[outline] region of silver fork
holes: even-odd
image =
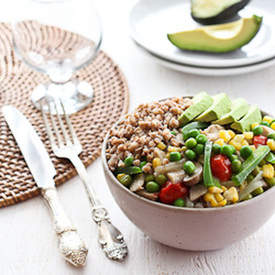
[[[111,223],[107,209],[100,202],[94,190],[90,184],[88,184],[89,178],[86,169],[84,165],[78,156],[82,151],[82,147],[73,128],[72,124],[69,117],[66,113],[63,103],[59,101],[59,109],[56,101],[49,101],[44,99],[48,107],[50,119],[49,120],[43,107],[42,101],[40,101],[40,105],[42,112],[43,118],[48,136],[49,137],[52,149],[55,155],[60,158],[65,158],[69,159],[76,169],[84,186],[90,203],[92,208],[92,217],[94,221],[98,226],[98,240],[107,257],[112,260],[121,261],[127,256],[128,252],[127,246],[120,231]],[[67,130],[60,114],[61,112],[64,117],[69,130]],[[55,110],[56,120],[53,114]],[[59,124],[61,131],[57,129]]]

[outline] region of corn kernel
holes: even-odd
[[[221,187],[224,193],[227,189],[225,186],[221,186]]]
[[[225,199],[224,198],[220,193],[218,193],[214,195],[216,200],[218,201],[216,202],[220,202]]]
[[[154,168],[155,168],[161,165],[161,161],[160,158],[154,158],[152,162],[153,169]]]
[[[253,130],[257,125],[258,127],[259,123],[254,123],[252,124],[251,125],[251,130]]]
[[[234,131],[230,130],[227,131],[231,138],[231,139],[235,137],[235,135],[236,135]]]
[[[120,181],[126,174],[122,173],[121,173],[117,175],[117,179]]]
[[[263,165],[263,177],[266,178],[270,179],[274,177],[274,167],[270,164],[267,164]]]
[[[178,147],[168,146],[168,152],[177,152],[181,151],[181,148]]]
[[[250,145],[249,147],[251,148],[253,152],[257,149],[256,148],[255,145]]]
[[[229,188],[224,194],[223,193],[225,199],[228,201],[230,201],[234,203],[238,201],[239,199],[239,197],[237,189],[234,187]]]
[[[275,151],[275,140],[272,139],[268,139],[267,141],[267,145],[268,145],[271,151]]]
[[[217,204],[219,205],[217,206],[221,207],[225,206],[227,204],[227,200],[225,199],[223,200]]]
[[[228,143],[231,145],[235,147],[235,149],[239,151],[241,149],[242,145],[240,142],[236,142],[233,140],[232,140]]]
[[[214,200],[210,202],[211,206],[214,207],[218,207],[218,202]]]
[[[162,142],[161,142],[156,146],[161,150],[165,150],[166,149],[166,145]]]
[[[222,193],[224,191],[220,188],[215,186],[212,186],[208,188],[208,192],[212,194]]]
[[[275,122],[273,122],[270,126],[274,131],[275,129]]]
[[[253,132],[244,132],[243,134],[245,139],[248,140],[252,140],[253,138]]]
[[[241,144],[243,146],[249,145],[248,141],[247,140],[243,140]]]
[[[245,138],[243,134],[239,134],[235,135],[236,136],[232,139],[236,142],[242,142]]]
[[[215,144],[217,144],[221,146],[223,146],[225,144],[224,140],[220,138],[220,139],[217,140],[216,139]]]
[[[208,192],[203,196],[205,197],[203,197],[206,202],[211,202],[209,201],[214,200],[214,195]]]
[[[231,138],[230,133],[229,135],[228,131],[225,130],[221,130],[219,133],[219,137],[222,139],[227,143]]]
[[[270,124],[273,120],[273,118],[269,116],[264,116],[263,121],[265,121],[269,123]]]

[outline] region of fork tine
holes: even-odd
[[[60,114],[57,107],[56,101],[54,101],[54,104],[56,113],[59,123],[59,124],[61,128],[61,130],[65,139],[66,144],[71,144],[71,140],[69,136],[66,131],[65,127]]]
[[[47,100],[48,109],[49,111],[50,117],[54,132],[55,133],[57,138],[58,146],[61,146],[62,142],[62,140],[57,127],[55,120],[53,116],[53,112],[51,104],[50,105],[49,100]]]
[[[42,102],[40,100],[40,108],[42,112],[42,115],[46,130],[48,136],[50,140],[51,146],[56,146],[56,145],[53,134],[50,128],[48,119],[44,110]]]
[[[63,113],[65,117],[66,122],[69,128],[70,133],[74,144],[78,144],[79,142],[79,141],[73,127],[69,117],[66,112],[65,109],[64,105],[61,99],[60,98],[60,102],[63,112]]]

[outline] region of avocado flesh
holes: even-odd
[[[217,124],[224,125],[234,122],[242,118],[248,112],[249,108],[249,104],[242,98],[237,98],[239,99],[235,99],[232,103],[232,110],[227,114],[223,115],[220,119],[213,122],[213,123]]]
[[[222,116],[230,112],[231,108],[231,102],[227,95],[224,93],[223,93],[213,96],[213,104],[203,113],[200,116],[196,118],[196,120],[204,122],[208,122],[219,119]]]
[[[240,120],[231,124],[231,128],[240,132],[242,132],[249,131],[252,123],[260,123],[262,119],[262,117],[261,113],[259,109],[256,105],[251,105],[246,115]]]
[[[211,52],[227,52],[235,50],[243,46],[248,43],[254,38],[261,26],[262,18],[255,15],[249,18],[243,18],[232,23],[216,25],[198,28],[198,29],[180,32],[172,34],[168,34],[168,38],[172,44],[181,49],[186,50],[200,51]]]
[[[182,113],[178,119],[180,123],[181,127],[182,126],[186,124],[199,115],[203,112],[210,107],[213,102],[213,101],[212,97],[205,92],[202,92],[193,97],[193,104],[186,110]]]
[[[207,25],[225,23],[225,21],[235,17],[239,10],[243,9],[251,0],[222,0],[216,1],[218,0],[191,0],[191,15],[194,20],[202,24]]]

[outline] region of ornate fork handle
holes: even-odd
[[[59,247],[60,251],[65,259],[72,264],[77,267],[82,266],[85,264],[88,251],[84,243],[79,236],[75,227],[71,223],[65,213],[57,195],[56,189],[54,188],[48,188],[42,189],[42,195],[47,203],[47,205],[51,211],[54,223],[55,230],[59,241]]]
[[[121,261],[127,256],[128,252],[127,246],[121,233],[111,222],[107,210],[100,202],[92,186],[88,185],[88,175],[86,169],[84,165],[78,156],[73,154],[68,157],[71,161],[75,167],[83,183],[92,207],[92,217],[95,222],[98,226],[98,240],[101,246],[107,257],[113,260]]]

